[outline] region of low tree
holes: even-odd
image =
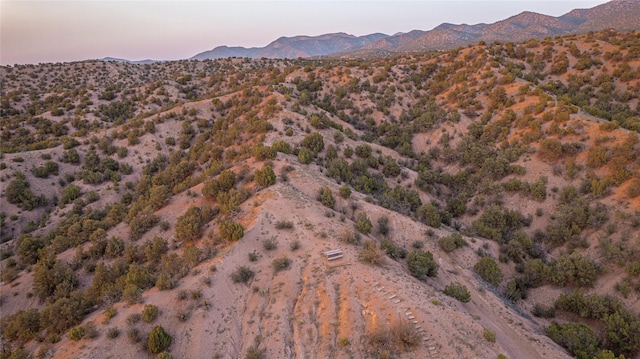
[[[177,239],[184,242],[196,239],[200,237],[202,224],[202,211],[199,207],[191,206],[186,212],[185,214],[177,218],[175,227]]]
[[[416,214],[419,220],[424,223],[430,226],[435,228],[439,228],[442,220],[437,207],[431,204],[426,204],[420,207],[419,207]]]
[[[172,336],[165,332],[164,328],[160,325],[156,325],[150,332],[148,341],[147,346],[150,352],[156,354],[160,353],[168,349],[172,342]]]
[[[453,233],[449,236],[443,237],[438,240],[438,243],[441,249],[448,253],[452,252],[457,249],[467,245],[467,243],[459,233]]]
[[[318,195],[317,199],[325,206],[329,208],[334,209],[333,208],[335,204],[335,200],[332,194],[332,192],[329,188],[325,186],[325,187],[321,188]]]
[[[244,236],[244,229],[242,225],[236,222],[230,220],[226,221],[220,223],[220,234],[221,238],[230,241],[237,241]]]
[[[71,203],[75,200],[80,197],[81,191],[80,187],[76,185],[69,185],[62,190],[61,194],[61,198],[59,204],[61,206]]]
[[[445,287],[443,293],[448,296],[455,298],[464,303],[470,302],[471,297],[470,293],[465,286],[458,282],[453,282]]]
[[[308,149],[315,155],[324,149],[324,144],[323,137],[317,131],[306,136],[302,142],[301,146]]]
[[[266,165],[262,169],[254,171],[254,180],[259,186],[264,187],[268,187],[276,183],[276,176],[271,166]]]
[[[67,296],[78,284],[76,274],[70,266],[66,262],[56,259],[53,252],[40,249],[41,255],[34,268],[33,291],[41,300],[50,299],[54,300],[60,297]]]
[[[419,280],[423,281],[427,279],[427,277],[436,277],[438,272],[439,266],[433,258],[432,253],[427,251],[416,251],[409,254],[407,258],[407,264],[409,268],[410,273]]]
[[[14,314],[5,315],[2,321],[2,335],[5,339],[12,340],[18,340],[26,342],[36,337],[40,331],[41,327],[40,314],[37,309],[21,310]]]
[[[22,235],[18,241],[18,254],[21,261],[25,264],[35,264],[38,258],[38,250],[44,247],[45,245],[44,241],[38,237],[33,237],[29,235]]]
[[[26,210],[30,210],[42,204],[46,203],[46,200],[42,197],[36,197],[30,189],[29,190],[30,185],[29,181],[23,173],[19,171],[15,173],[15,179],[8,184],[5,191],[5,195],[9,203],[15,204]]]
[[[302,164],[309,164],[313,160],[313,156],[312,152],[308,149],[307,148],[303,148],[298,151],[298,161]]]
[[[202,190],[202,194],[207,198],[216,200],[218,194],[230,191],[235,186],[236,176],[234,172],[230,170],[226,170],[221,172],[217,179],[212,180],[205,183]]]
[[[503,277],[503,273],[498,265],[495,260],[489,257],[482,257],[474,266],[474,270],[487,282],[494,286],[498,286],[502,281]]]
[[[560,324],[554,323],[545,330],[546,335],[552,339],[552,340],[565,348],[573,355],[577,358],[593,358],[599,350],[599,341],[593,330],[583,323],[568,323]]]

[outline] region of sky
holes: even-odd
[[[149,0],[127,1],[118,0],[106,1],[62,1],[0,0],[0,65],[77,61],[102,58],[107,56],[132,60],[152,59],[159,60],[185,59],[220,45],[252,47],[262,47],[282,36],[310,35],[343,32],[358,36],[378,32],[390,35],[413,30],[429,30],[444,22],[459,24],[491,23],[525,11],[532,11],[553,16],[559,16],[575,8],[588,8],[607,2],[603,0],[421,0],[413,1],[391,0],[362,0],[348,1],[328,0],[312,1],[300,0],[278,1],[265,0],[243,1],[175,1]]]

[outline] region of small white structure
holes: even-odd
[[[342,253],[341,249],[334,249],[336,250],[332,250],[324,252],[325,256],[327,257],[328,261],[330,261],[343,257],[343,251]]]

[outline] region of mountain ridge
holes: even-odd
[[[315,36],[302,35],[290,37],[280,37],[264,47],[255,47],[251,48],[237,47],[219,46],[211,50],[197,54],[189,59],[193,60],[215,59],[228,57],[273,58],[291,58],[321,56],[333,53],[361,47],[389,36],[381,33],[376,33],[360,36],[356,36],[340,32],[338,33],[332,33]]]
[[[373,49],[378,51],[382,50],[392,53],[437,50],[446,50],[468,45],[480,41],[503,41],[516,42],[574,33],[583,33],[611,28],[621,31],[637,29],[640,22],[640,2],[628,0],[615,0],[587,9],[575,9],[563,15],[557,17],[526,11],[502,20],[489,24],[459,24],[443,23],[428,31],[416,30],[415,34],[421,34],[412,38],[403,37],[382,39],[377,43],[370,44],[349,54],[345,53],[337,54],[341,56],[364,56]]]
[[[629,0],[614,0],[588,9],[574,9],[560,16],[555,17],[530,11],[525,11],[494,23],[460,24],[445,22],[429,30],[412,30],[408,32],[399,32],[392,35],[377,33],[358,36],[341,32],[313,35],[282,36],[263,47],[248,47],[222,45],[189,57],[188,60],[202,60],[237,57],[248,58],[270,58],[277,59],[288,58],[339,57],[384,56],[400,53],[423,51],[447,50],[481,41],[503,41],[516,42],[575,33],[583,33],[611,28],[620,31],[628,31],[640,28],[640,2]],[[137,61],[107,57],[100,60],[126,62],[136,64],[147,64],[159,61],[149,59]]]
[[[189,59],[212,59],[228,57],[271,58],[311,57],[322,56],[344,56],[355,57],[381,51],[392,53],[438,50],[446,50],[480,41],[524,41],[530,39],[601,30],[607,28],[613,28],[620,31],[637,29],[640,22],[640,2],[628,0],[616,0],[587,9],[576,9],[557,17],[526,11],[490,24],[456,24],[445,22],[428,31],[418,30],[395,34],[391,36],[377,33],[360,36],[349,35],[342,33],[325,34],[314,36],[281,37],[262,48],[233,47],[236,51],[230,52],[225,45],[197,54]],[[351,46],[345,46],[344,41],[345,35],[353,38]]]

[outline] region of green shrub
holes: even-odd
[[[495,240],[502,240],[506,235],[514,232],[523,227],[526,222],[526,218],[518,211],[505,209],[495,203],[485,208],[485,209],[478,219],[472,222],[472,228],[479,236]]]
[[[305,148],[301,148],[298,152],[298,161],[302,164],[310,164],[313,159],[313,155],[311,151],[309,149]]]
[[[485,328],[483,332],[483,338],[489,342],[494,343],[496,342],[496,336],[495,332],[489,329]]]
[[[400,176],[401,169],[396,160],[390,156],[386,156],[384,159],[384,166],[383,171],[382,171],[385,177],[389,177],[393,178],[398,176],[399,174]]]
[[[80,197],[80,194],[81,190],[79,186],[75,185],[69,185],[62,190],[61,194],[61,198],[59,204],[61,206],[71,203],[75,200]]]
[[[19,171],[15,173],[15,178],[7,186],[5,190],[5,195],[9,203],[18,205],[20,207],[26,210],[31,210],[46,203],[46,199],[42,196],[36,197],[30,189],[29,190],[30,185],[29,181],[23,173]]]
[[[418,250],[409,254],[407,258],[407,263],[410,273],[419,280],[424,281],[429,277],[436,277],[439,266],[433,258],[432,252]]]
[[[317,200],[319,201],[325,206],[329,208],[333,209],[335,204],[335,200],[332,194],[332,192],[329,188],[325,186],[325,187],[321,188],[319,194],[318,192]]]
[[[351,197],[352,192],[349,186],[343,186],[339,188],[339,193],[342,198],[347,199]]]
[[[450,253],[457,249],[467,245],[469,245],[459,233],[453,233],[449,236],[440,238],[438,241],[439,247],[445,251],[445,252]]]
[[[158,314],[158,307],[154,305],[148,304],[146,305],[145,305],[141,314],[141,319],[146,323],[150,323],[154,321],[157,318]]]
[[[549,275],[551,282],[556,285],[561,286],[573,285],[585,287],[591,287],[597,278],[598,271],[594,263],[589,259],[576,252],[575,252],[570,255],[562,255],[550,264],[552,268]]]
[[[229,241],[237,241],[244,236],[244,229],[242,225],[236,222],[230,220],[226,221],[220,223],[220,235],[222,239]]]
[[[426,204],[418,208],[416,215],[419,220],[427,225],[435,228],[439,228],[441,224],[442,220],[438,208],[431,204]]]
[[[548,182],[547,177],[543,176],[541,176],[538,180],[530,184],[529,190],[532,197],[537,200],[542,201],[546,199],[547,195],[546,190],[547,192],[547,186],[546,188],[547,180]]]
[[[301,146],[311,151],[314,155],[323,150],[324,148],[324,144],[323,137],[317,131],[306,136],[302,142]]]
[[[291,148],[290,144],[282,140],[278,141],[277,141],[272,144],[272,148],[278,152],[289,154],[291,153]]]
[[[373,228],[372,224],[370,220],[364,212],[360,212],[357,216],[356,224],[355,225],[357,230],[362,233],[365,234],[369,234]]]
[[[29,235],[22,235],[18,240],[18,255],[21,262],[28,265],[35,264],[38,259],[38,249],[45,247],[45,242],[39,237],[33,237]]]
[[[542,158],[551,161],[556,161],[562,156],[563,152],[562,147],[562,143],[555,139],[543,139],[539,142],[540,148],[538,151],[538,155]]]
[[[156,281],[155,285],[160,291],[173,289],[175,285],[175,281],[169,275],[165,273],[161,273],[158,277]]]
[[[379,217],[377,222],[378,224],[378,231],[381,235],[386,236],[389,232],[390,228],[389,227],[389,218],[386,216],[383,216]]]
[[[453,282],[445,287],[443,293],[448,296],[455,298],[464,303],[470,302],[471,297],[470,293],[465,286],[458,282]]]
[[[100,195],[95,191],[90,191],[86,193],[85,198],[87,204],[95,202],[99,200],[100,199]]]
[[[277,152],[277,150],[271,147],[262,145],[263,144],[259,144],[255,146],[254,145],[253,154],[257,161],[259,161],[272,160],[276,158]]]
[[[71,340],[76,341],[81,340],[85,335],[85,331],[84,327],[80,326],[71,329],[68,334],[68,338]]]
[[[160,325],[156,325],[152,330],[149,335],[147,346],[150,352],[155,354],[160,353],[164,351],[171,345],[172,341],[172,336],[165,332],[164,328]]]
[[[254,171],[254,181],[260,186],[265,188],[275,184],[276,182],[276,176],[271,166],[266,165],[262,169]]]
[[[21,310],[14,314],[3,315],[2,322],[2,335],[4,339],[11,340],[18,340],[22,342],[26,342],[37,337],[42,327],[45,327],[44,323],[41,323],[40,314],[37,309],[29,309],[25,311]]]
[[[77,151],[76,150],[72,148],[68,150],[63,152],[61,159],[62,163],[79,164],[80,162],[80,157]]]
[[[355,147],[355,153],[358,157],[363,158],[367,158],[371,156],[372,154],[372,149],[370,145],[365,143],[366,144],[361,144]]]
[[[385,239],[380,241],[381,248],[388,256],[397,261],[397,260],[405,258],[407,255],[407,250],[401,247],[397,246],[393,240]]]
[[[532,311],[532,314],[537,317],[544,318],[551,318],[555,317],[556,313],[556,311],[555,307],[551,306],[546,306],[539,303],[536,303]]]
[[[108,323],[110,320],[111,319],[117,315],[117,308],[113,307],[109,307],[104,311],[105,317],[105,319],[103,323],[104,324]]]
[[[502,272],[495,260],[489,257],[482,257],[474,266],[475,272],[479,274],[482,279],[494,286],[498,286],[501,282],[503,278]]]
[[[122,299],[126,301],[127,303],[132,304],[138,303],[140,301],[142,294],[142,289],[136,285],[130,283],[125,285],[122,291]]]
[[[593,358],[599,350],[599,341],[593,330],[583,323],[570,323],[560,324],[554,323],[545,330],[546,335],[552,339],[553,341],[567,349],[569,352],[577,358],[584,359]]]
[[[202,193],[204,197],[211,199],[217,200],[218,194],[228,192],[235,186],[236,176],[234,172],[230,170],[226,170],[221,172],[217,179],[212,180],[205,183],[202,189]]]
[[[176,225],[175,224],[176,237],[178,240],[184,242],[194,240],[200,237],[202,224],[203,226],[202,212],[201,208],[195,206],[191,206],[186,212],[185,214],[177,218]]]

